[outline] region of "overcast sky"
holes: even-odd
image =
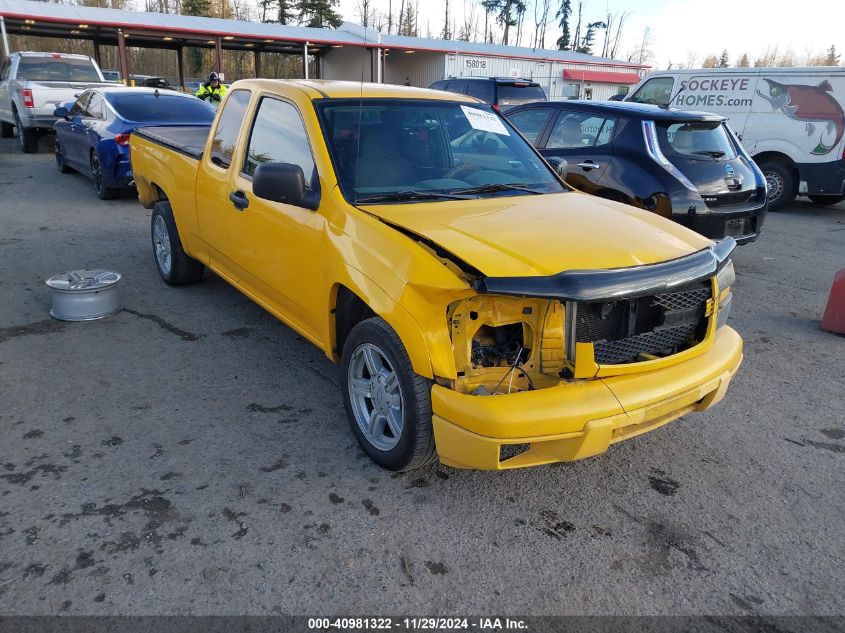
[[[627,52],[636,47],[645,27],[650,25],[653,31],[652,46],[656,57],[655,68],[664,68],[671,61],[676,65],[687,62],[690,53],[696,55],[699,66],[705,56],[727,49],[732,63],[746,51],[752,60],[776,45],[781,53],[791,48],[800,60],[810,54],[820,54],[834,44],[845,60],[845,0],[736,0],[730,1],[696,0],[584,0],[584,21],[602,20],[608,9],[613,12],[629,11],[618,56],[624,59]],[[421,36],[425,36],[428,24],[436,36],[443,28],[444,0],[423,0],[419,2]],[[360,0],[340,0],[340,9],[345,20],[360,22],[358,8]],[[462,22],[463,13],[471,4],[470,0],[450,0],[451,10],[458,25]],[[528,6],[525,31],[533,31],[533,0],[527,0]],[[553,45],[559,34],[555,24],[549,27],[546,43],[547,47]],[[389,0],[371,0],[372,4],[386,14]],[[523,36],[522,45],[530,45],[530,34]],[[397,13],[400,0],[393,0],[393,10]],[[573,10],[577,11],[578,0],[572,0]],[[602,38],[601,34],[597,39],[600,53]],[[483,13],[477,8],[478,15],[483,19]],[[558,0],[552,0],[555,11]]]

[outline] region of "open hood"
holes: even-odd
[[[620,268],[661,262],[682,257],[712,245],[711,241],[669,220],[630,206],[575,192],[557,194],[493,197],[462,201],[434,202],[361,206],[363,210],[393,225],[430,240],[489,277],[521,277],[553,275],[566,270]]]

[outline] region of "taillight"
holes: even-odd
[[[130,141],[130,133],[120,133],[115,135],[114,139],[117,144],[121,146],[128,146]]]
[[[35,108],[34,103],[33,94],[31,89],[25,88],[27,89],[23,89],[22,94],[23,106],[26,108]]]
[[[696,188],[680,170],[672,163],[668,159],[661,150],[657,136],[655,122],[643,120],[642,123],[645,145],[648,155],[681,182],[690,191],[697,192]]]

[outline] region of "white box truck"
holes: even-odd
[[[730,127],[766,176],[770,210],[780,209],[802,194],[819,204],[835,204],[845,198],[845,67],[809,67],[805,68],[715,68],[660,71],[649,75],[633,88],[625,101],[653,104],[674,109],[706,111],[727,116]]]

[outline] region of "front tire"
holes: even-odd
[[[37,153],[38,149],[38,138],[37,131],[33,129],[28,129],[23,127],[19,114],[15,111],[14,115],[19,139],[20,148],[23,153]]]
[[[96,152],[92,150],[90,161],[91,177],[95,191],[101,200],[110,200],[115,198],[118,192],[116,189],[109,187],[104,184],[104,176],[100,160]]]
[[[363,449],[374,462],[386,469],[394,471],[410,471],[434,461],[436,454],[432,422],[431,387],[430,381],[414,372],[408,355],[397,333],[382,318],[374,317],[356,324],[346,339],[342,354],[343,397],[348,419],[354,435]]]
[[[168,285],[177,286],[195,283],[201,279],[204,271],[204,265],[186,254],[182,246],[170,203],[166,201],[160,201],[155,204],[151,219],[151,235],[154,257],[159,274]]]
[[[55,157],[57,167],[61,173],[72,173],[74,170],[66,164],[65,160],[64,151],[59,142],[57,137],[54,145]]]
[[[816,194],[812,195],[807,196],[813,203],[821,205],[834,205],[844,200],[845,200],[845,195],[837,194]]]
[[[0,122],[0,138],[11,138],[13,135],[13,131],[14,127],[11,123],[5,122]]]
[[[797,184],[794,170],[784,163],[779,161],[762,161],[759,166],[766,180],[767,187],[768,207],[769,211],[777,211],[781,210],[794,201],[797,194]]]

